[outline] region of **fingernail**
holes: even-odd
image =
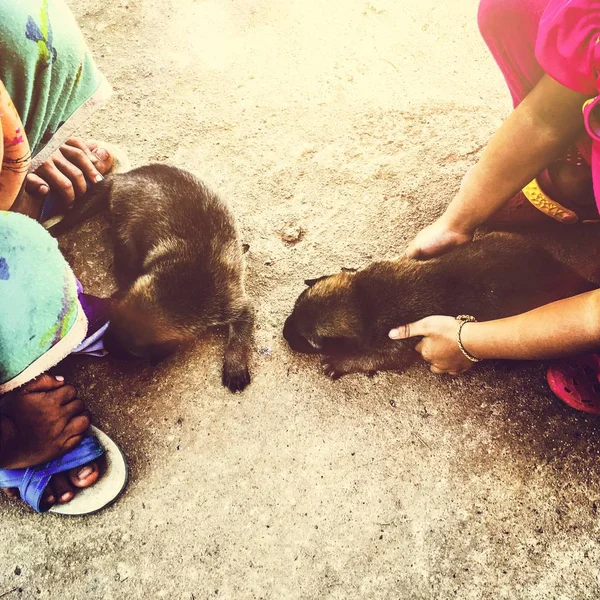
[[[51,495],[46,498],[47,502],[52,504],[53,503],[55,502],[55,499],[53,495]]]
[[[83,468],[78,472],[78,479],[82,480],[88,477],[93,471],[92,467],[87,466]]]
[[[57,381],[62,382],[65,380],[64,376],[58,375],[56,375],[55,378]]]
[[[399,337],[399,330],[397,329],[391,329],[388,335],[390,339],[398,339]]]
[[[49,193],[49,187],[44,185],[42,186],[40,186],[39,191],[40,194],[45,195]]]
[[[66,492],[62,494],[60,498],[63,502],[69,501],[71,498],[72,497],[71,492]]]
[[[94,152],[95,154],[100,160],[105,161],[109,158],[109,154],[108,153],[105,149],[99,148]]]
[[[95,182],[98,183],[104,180],[104,177],[100,174],[98,174],[95,178]]]

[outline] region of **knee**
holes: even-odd
[[[480,0],[477,17],[479,29],[484,40],[488,42],[505,36],[507,32],[513,31],[517,24],[525,18],[525,9],[523,0]]]

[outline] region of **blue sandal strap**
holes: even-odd
[[[92,462],[104,454],[104,450],[95,436],[90,435],[84,438],[77,447],[58,458],[41,465],[24,469],[0,469],[0,487],[14,487],[18,488],[22,499],[38,512],[44,512],[40,507],[42,495],[52,476]]]

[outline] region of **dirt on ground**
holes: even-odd
[[[69,3],[115,92],[110,104],[93,118],[84,134],[123,145],[135,165],[161,160],[190,170],[214,186],[232,206],[247,245],[248,289],[258,316],[251,387],[235,396],[219,385],[224,336],[216,333],[192,350],[153,367],[90,359],[71,361],[64,369],[94,412],[95,422],[122,446],[129,459],[131,480],[125,495],[112,507],[87,519],[35,515],[19,504],[0,501],[0,597],[7,600],[134,599],[448,599],[596,599],[600,593],[600,548],[597,419],[569,410],[547,390],[544,364],[481,364],[459,379],[433,375],[421,364],[401,374],[353,375],[332,383],[321,373],[318,360],[291,354],[280,335],[283,323],[306,279],[400,254],[417,231],[441,213],[493,132],[510,110],[509,93],[476,28],[477,1],[319,0],[73,0]],[[108,295],[114,288],[105,222],[98,218],[63,240],[63,247],[89,292]],[[562,254],[576,263],[594,247],[596,232],[588,229],[564,239],[549,233]]]

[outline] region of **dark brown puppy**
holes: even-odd
[[[380,370],[403,370],[417,355],[409,350],[415,342],[393,341],[387,336],[390,329],[432,315],[449,315],[470,314],[483,321],[519,314],[544,304],[590,290],[595,286],[568,267],[558,262],[546,251],[519,235],[495,233],[484,237],[443,256],[424,262],[403,258],[393,261],[377,262],[356,273],[345,272],[305,282],[309,286],[298,298],[291,316],[286,320],[283,335],[295,351],[325,354],[324,367],[326,375],[336,378],[352,372],[374,372]]]
[[[104,208],[109,209],[115,253],[114,262],[120,289],[110,313],[110,325],[106,335],[106,345],[115,352],[121,349],[136,356],[159,358],[194,340],[212,326],[229,325],[229,338],[224,358],[222,381],[231,391],[242,391],[250,382],[248,366],[251,351],[254,317],[244,286],[244,263],[234,218],[225,203],[192,174],[168,165],[152,164],[121,174],[112,175],[96,186],[50,231],[54,236]]]

